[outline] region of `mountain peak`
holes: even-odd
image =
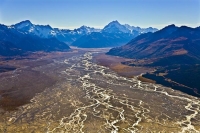
[[[179,28],[190,29],[192,28],[184,25]]]
[[[73,30],[79,34],[88,34],[94,32],[100,32],[100,29],[96,29],[92,27],[89,27],[85,25],[82,26],[76,29]]]
[[[103,32],[114,33],[129,33],[130,32],[125,26],[120,24],[117,20],[110,22],[109,24],[104,27]]]
[[[16,24],[27,24],[32,25],[32,24],[30,20],[26,20],[22,21]]]
[[[116,20],[111,22],[107,25],[113,25],[117,26],[118,25],[122,25]]]
[[[117,20],[116,20],[115,20],[109,23],[120,24]]]
[[[20,21],[26,23],[31,23],[31,21],[29,20],[23,20],[25,21]]]
[[[167,26],[164,28],[168,28],[171,27],[169,28],[176,27],[176,25],[174,24],[172,24]]]
[[[169,25],[165,27],[159,31],[157,32],[164,32],[168,34],[170,34],[178,29],[178,27],[173,24],[172,24],[170,25]]]
[[[85,25],[82,26],[78,29],[82,29],[91,28]]]
[[[81,31],[85,31],[85,32],[92,29],[93,28],[91,28],[87,26],[84,25],[74,30]]]
[[[22,21],[14,25],[14,27],[18,28],[16,29],[21,29],[25,27],[29,27],[33,25],[29,20],[24,20],[26,21]]]

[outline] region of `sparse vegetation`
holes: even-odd
[[[156,83],[156,81],[146,78],[142,76],[138,76],[138,80],[142,81],[142,82],[155,83]]]

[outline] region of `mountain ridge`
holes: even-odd
[[[124,34],[122,33],[128,34],[132,34],[134,35],[133,38],[141,33],[152,32],[154,32],[158,30],[155,28],[150,27],[148,28],[143,28],[131,26],[127,24],[122,25],[116,20],[117,21],[113,21],[108,24],[102,29],[98,29],[84,25],[80,27],[73,30],[65,29],[53,28],[49,25],[42,25],[34,24],[29,20],[25,20],[18,23],[12,25],[9,27],[15,28],[22,32],[25,32],[26,34],[30,34],[38,36],[42,38],[49,38],[54,37],[68,45],[70,45],[81,37],[87,35],[89,35],[95,32],[98,32],[102,34],[105,33],[115,33],[113,34],[119,33]],[[117,29],[118,31],[118,32],[116,31]],[[111,29],[114,28],[116,29]]]
[[[169,25],[158,31],[153,33],[148,33],[138,36],[130,41],[130,42],[123,46],[111,49],[107,54],[125,57],[130,58],[144,59],[147,58],[163,58],[171,56],[184,55],[188,55],[186,56],[194,58],[198,58],[200,57],[200,53],[196,52],[200,50],[200,44],[199,46],[200,38],[200,30],[197,28],[192,28],[185,26],[177,27],[174,25]]]
[[[54,28],[49,25],[44,25],[34,24],[29,20],[25,20],[9,26],[0,24],[0,41],[1,45],[0,50],[1,51],[0,55],[12,55],[22,54],[28,51],[53,51],[57,50],[61,51],[70,49],[68,45],[86,48],[92,48],[111,47],[123,45],[132,39],[140,34],[142,34],[141,29],[143,28],[138,27],[136,28],[127,24],[123,25],[116,21],[111,22],[102,29],[98,29],[90,27],[84,25],[78,28],[73,30],[65,29]],[[152,32],[157,29],[151,29]],[[131,30],[135,28],[137,30]]]
[[[69,47],[69,46],[64,43],[60,41],[55,38],[42,38],[36,35],[29,34],[20,30],[19,30],[12,26],[8,26],[0,24],[0,55],[6,56],[21,55],[27,52],[44,51],[48,51],[46,52],[53,51],[63,51],[71,49]],[[27,23],[29,21],[26,21],[25,29],[28,26],[30,26],[30,23]]]
[[[92,32],[97,32],[101,30],[93,28],[92,28],[84,25],[78,28],[73,30],[65,29],[53,28],[49,25],[44,25],[34,24],[29,20],[26,20],[10,26],[13,27],[23,32],[27,32],[25,33],[30,34],[38,36],[42,38],[50,38],[54,37],[58,39],[60,41],[64,42],[69,45],[75,40],[81,36],[87,34],[91,33]]]
[[[148,28],[147,31],[145,31],[145,29],[144,27],[142,32],[142,28],[138,27],[137,26],[137,30],[135,30],[132,28],[136,28],[133,26],[131,26],[127,24],[124,25],[120,24],[117,20],[111,22],[102,29],[101,32],[95,33],[95,32],[81,37],[71,44],[74,46],[85,48],[92,48],[111,47],[120,46],[124,44],[125,44],[135,37],[141,34],[144,32],[150,32]],[[154,29],[150,30],[152,32],[157,31],[157,29],[153,28]],[[132,29],[130,29],[131,27]]]

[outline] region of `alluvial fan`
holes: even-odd
[[[64,61],[67,67],[65,71],[60,72],[60,75],[67,77],[62,83],[57,84],[52,88],[47,89],[43,92],[38,94],[32,99],[30,103],[21,107],[17,111],[7,112],[1,116],[0,125],[0,132],[35,132],[58,133],[109,133],[129,133],[174,132],[179,132],[183,133],[187,132],[196,133],[200,133],[200,99],[163,86],[149,83],[144,83],[134,78],[127,78],[119,76],[108,68],[97,64],[92,61],[94,52],[86,52],[86,53],[69,58]]]

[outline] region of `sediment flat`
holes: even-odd
[[[122,62],[131,61],[132,59],[125,58],[114,56],[112,56],[104,54],[99,54],[94,57],[94,60],[96,60],[97,64],[107,67],[109,67],[109,68],[117,73],[122,76],[128,77],[132,77],[141,75],[143,73],[149,72],[154,70],[153,68],[143,67],[134,67],[122,64]]]
[[[61,80],[59,75],[62,70],[65,70],[65,65],[66,64],[62,63],[64,59],[69,58],[75,55],[77,55],[77,51],[75,49],[74,51],[68,52],[51,52],[53,53],[39,52],[33,53],[26,56],[13,57],[10,59],[5,58],[1,57],[1,61],[0,65],[3,68],[1,73],[0,74],[0,107],[3,109],[8,111],[18,109],[16,108],[20,106],[29,103],[32,98],[38,93],[43,92],[46,88],[51,87],[59,81]]]
[[[33,92],[26,102],[17,106],[14,111],[12,108],[1,107],[0,124],[0,132],[26,132],[39,132],[56,133],[60,132],[67,133],[97,133],[130,133],[171,132],[185,132],[198,133],[200,130],[200,99],[163,86],[146,82],[142,82],[134,76],[149,70],[148,68],[132,68],[121,65],[119,62],[125,60],[120,58],[114,59],[104,54],[104,51],[84,50],[77,49],[73,52],[69,53],[56,53],[48,54],[32,60],[20,61],[14,65],[11,63],[10,65],[18,67],[15,72],[9,71],[1,74],[1,80],[5,83],[1,95],[15,96],[21,98],[21,94],[28,95]],[[12,76],[17,77],[18,81],[23,82],[23,86],[30,86],[30,88],[17,87],[17,82],[11,80]],[[14,87],[11,89],[7,87],[9,91],[5,91],[9,80]],[[38,86],[41,86],[44,81],[44,85],[38,91]],[[132,69],[131,76],[128,72]],[[30,90],[26,93],[23,91]]]

